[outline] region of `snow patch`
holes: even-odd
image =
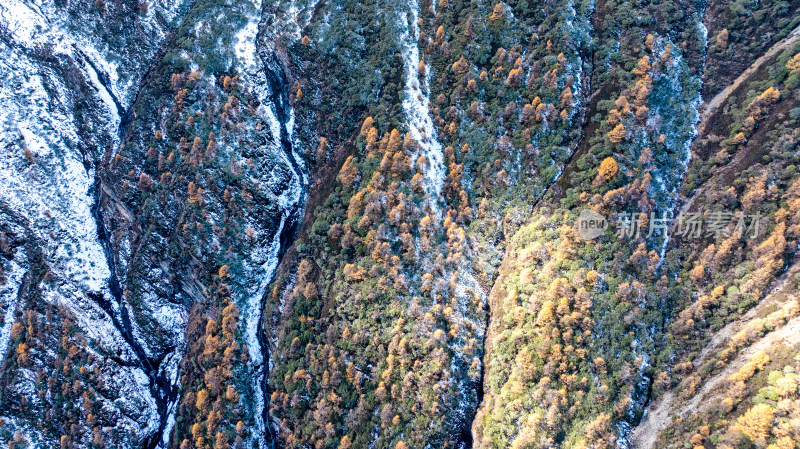
[[[27,80],[18,92],[0,90],[0,146],[12,149],[0,155],[0,201],[28,219],[38,237],[47,243],[47,249],[54,261],[53,268],[62,272],[65,278],[75,280],[87,291],[100,292],[110,275],[102,249],[97,238],[97,228],[89,206],[94,202],[88,193],[92,182],[83,164],[83,157],[75,151],[79,145],[76,129],[64,110],[65,100],[61,98],[51,98],[45,88],[43,79],[36,74],[37,69],[25,59],[5,58],[8,63],[0,63],[0,73],[9,75],[14,79]],[[33,163],[29,162],[24,154],[26,148],[33,156]]]
[[[236,56],[243,66],[245,70],[255,68],[257,63],[257,56],[256,41],[258,30],[258,18],[250,18],[246,26],[237,33],[235,38],[236,42],[235,49]]]
[[[84,67],[91,83],[97,90],[101,100],[108,108],[110,115],[109,119],[111,129],[118,129],[121,119],[119,110],[116,103],[109,92],[100,80],[96,71],[89,62],[85,62]],[[115,140],[118,140],[115,133],[111,134],[115,136]]]
[[[26,271],[24,267],[17,262],[23,255],[23,251],[18,249],[14,254],[13,260],[9,261],[7,265],[3,267],[5,282],[0,287],[0,305],[3,309],[3,317],[2,328],[0,328],[0,348],[4,357],[9,343],[11,328],[14,322],[14,314],[18,306],[18,296],[20,287]]]
[[[427,81],[427,72],[422,81],[419,74],[420,58],[418,42],[420,32],[418,27],[419,9],[419,4],[417,0],[410,0],[409,5],[411,20],[405,15],[404,32],[405,50],[403,57],[406,71],[405,92],[402,104],[408,123],[411,136],[418,142],[422,152],[428,162],[428,168],[425,174],[425,189],[433,204],[437,203],[443,187],[446,172],[442,147],[437,138],[435,128],[430,114],[428,93],[423,93],[423,88],[428,92]]]
[[[251,382],[254,398],[255,437],[259,448],[267,448],[266,435],[270,433],[270,424],[264,420],[266,401],[263,385],[268,372],[264,357],[267,350],[259,337],[262,324],[263,303],[268,285],[272,282],[279,263],[282,246],[281,237],[285,229],[301,210],[304,199],[304,187],[308,182],[305,165],[296,148],[301,147],[295,142],[294,127],[294,111],[289,107],[282,109],[288,100],[282,92],[276,92],[275,89],[283,89],[283,85],[273,86],[265,74],[267,70],[281,71],[282,67],[267,67],[261,58],[257,58],[254,65],[242,75],[245,81],[252,85],[261,102],[258,113],[266,122],[272,137],[270,144],[261,148],[274,163],[271,169],[261,173],[258,182],[274,192],[276,196],[271,200],[279,209],[280,217],[272,235],[260,235],[257,240],[270,242],[255,250],[251,256],[251,263],[246,268],[246,276],[251,282],[240,307],[241,316],[244,321],[245,338],[250,358]],[[285,120],[280,120],[281,113],[285,113]],[[283,144],[288,141],[288,148]],[[253,228],[260,228],[255,223]]]
[[[25,44],[30,47],[37,43],[43,43],[49,41],[46,37],[46,32],[49,28],[49,24],[46,18],[39,13],[33,10],[20,0],[4,0],[0,5],[0,18],[7,28],[12,38],[16,41]]]

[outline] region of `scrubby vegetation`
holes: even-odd
[[[705,68],[703,95],[709,98],[727,86],[744,71],[756,56],[764,52],[774,44],[788,35],[800,24],[800,19],[793,13],[800,5],[797,1],[762,1],[756,2],[737,1],[733,2],[711,2],[706,12],[707,18],[707,30],[709,43]]]
[[[654,393],[660,395],[675,391],[674,407],[690,407],[687,413],[675,416],[673,422],[662,429],[659,440],[671,447],[682,445],[725,447],[793,447],[799,438],[791,423],[797,418],[792,399],[797,393],[791,391],[797,348],[793,337],[784,343],[772,339],[786,329],[790,336],[797,333],[790,327],[800,312],[796,298],[794,250],[798,236],[792,215],[797,202],[796,144],[797,140],[794,109],[797,101],[797,81],[791,60],[798,50],[795,46],[777,56],[764,71],[752,78],[729,98],[726,111],[713,118],[715,132],[728,130],[728,136],[710,133],[696,143],[694,153],[708,155],[708,159],[698,159],[692,164],[684,190],[693,198],[692,207],[713,214],[727,210],[759,217],[760,228],[741,227],[736,219],[719,235],[691,241],[678,239],[667,257],[673,261],[677,278],[674,310],[661,356],[661,371],[656,378]]]

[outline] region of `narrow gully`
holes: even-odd
[[[159,424],[157,430],[143,439],[143,448],[155,449],[168,442],[167,427],[172,407],[179,396],[179,387],[173,384],[161,368],[163,361],[177,348],[173,347],[164,348],[156,357],[149,357],[141,343],[134,337],[132,324],[123,297],[123,289],[119,280],[109,234],[104,225],[101,201],[102,190],[100,176],[97,172],[90,193],[93,199],[92,214],[96,222],[98,235],[111,274],[108,283],[111,299],[101,294],[90,294],[90,298],[97,303],[108,316],[136,357],[134,361],[125,361],[117,357],[121,365],[134,366],[142,369],[150,380],[149,391],[156,404]],[[272,136],[285,155],[293,174],[293,179],[287,189],[298,188],[304,196],[307,182],[302,165],[293,149],[292,138],[287,126],[291,120],[291,112],[287,94],[286,77],[276,56],[272,53],[264,62],[264,74],[270,89],[270,106],[280,125],[280,136]],[[265,296],[261,300],[257,315],[258,319],[257,339],[264,359],[255,369],[264,407],[259,412],[264,424],[259,440],[259,447],[275,449],[275,439],[269,419],[268,406],[269,391],[267,362],[269,356],[268,341],[263,323]],[[299,227],[303,206],[303,200],[290,202],[290,207],[284,211],[274,239],[279,245],[277,252],[278,263],[292,243]],[[111,93],[103,72],[98,70],[86,57],[82,55],[97,73],[100,81],[112,97],[120,112],[121,119],[117,135],[122,139],[135,114],[134,106],[125,109]],[[143,78],[135,104],[143,87],[147,85],[149,79],[162,58],[158,57]],[[272,281],[274,271],[267,274],[267,284]],[[112,302],[116,301],[117,313]]]
[[[94,178],[88,193],[91,198],[90,210],[96,226],[98,242],[100,243],[110,274],[106,284],[112,299],[107,298],[104,293],[87,292],[87,296],[101,308],[111,320],[112,324],[136,357],[136,360],[125,360],[119,354],[109,355],[109,359],[120,366],[141,368],[148,378],[150,395],[156,403],[159,425],[157,431],[143,438],[143,448],[148,449],[156,449],[159,445],[168,421],[169,405],[177,400],[179,388],[171,383],[160,371],[162,363],[176,348],[172,346],[165,347],[162,352],[154,357],[149,357],[143,346],[134,337],[132,323],[123,299],[123,289],[119,279],[109,233],[105,226],[101,199],[102,185],[100,166],[94,165],[82,149],[82,163],[88,176]],[[121,117],[129,114],[114,96],[104,78],[105,73],[96,68],[85,55],[76,49],[77,54],[96,72],[101,83],[113,99]],[[122,125],[120,122],[118,132],[122,137]],[[113,300],[116,304],[119,313],[115,312]]]
[[[108,281],[108,286],[111,296],[116,303],[119,313],[115,312],[112,302],[103,293],[88,293],[88,296],[100,306],[110,318],[114,327],[119,331],[127,345],[131,348],[138,361],[134,365],[142,369],[148,377],[150,394],[156,403],[159,422],[159,426],[156,432],[144,438],[143,445],[145,449],[154,449],[158,447],[167,424],[169,404],[177,399],[179,389],[174,385],[160,372],[161,365],[167,355],[174,351],[176,347],[166,347],[157,357],[149,358],[144,348],[136,339],[133,334],[132,325],[123,297],[123,290],[118,277],[109,234],[106,230],[102,216],[102,209],[100,200],[101,182],[99,174],[95,174],[94,182],[90,191],[94,201],[91,210],[97,226],[98,239],[102,247],[110,273]]]
[[[260,60],[263,65],[262,72],[269,88],[269,94],[266,99],[271,111],[279,125],[277,129],[278,135],[273,135],[273,140],[280,148],[293,173],[291,183],[282,194],[293,193],[287,189],[296,189],[297,196],[290,200],[280,219],[280,223],[273,240],[278,246],[275,256],[274,266],[269,270],[264,281],[266,286],[271,283],[285,253],[293,243],[299,229],[307,192],[308,179],[303,165],[295,151],[293,140],[293,113],[289,102],[287,80],[283,67],[274,51],[270,52],[260,46],[264,27],[260,27],[256,42]],[[262,407],[255,413],[260,413],[261,439],[258,443],[260,448],[275,449],[277,440],[269,414],[269,398],[271,393],[268,380],[270,352],[264,319],[264,313],[268,290],[264,288],[264,295],[260,298],[256,336],[262,358],[261,365],[256,367],[256,394],[262,395],[255,405]]]
[[[109,96],[117,109],[117,114],[119,115],[120,119],[127,114],[127,110],[117,97],[112,89],[108,74],[95,64],[94,61],[78,48],[77,45],[73,44],[73,49],[91,68],[97,75],[98,80]],[[120,126],[118,130],[119,137],[121,137],[122,126]]]

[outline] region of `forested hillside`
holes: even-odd
[[[800,0],[566,0],[483,2],[456,0],[353,1],[109,0],[4,0],[0,7],[0,263],[0,441],[12,448],[332,448],[800,449],[800,272],[795,256],[800,239]]]

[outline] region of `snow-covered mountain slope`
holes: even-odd
[[[43,447],[61,444],[162,447],[179,445],[175,425],[184,391],[179,377],[185,374],[186,333],[194,310],[213,310],[205,288],[190,279],[185,289],[174,283],[173,267],[138,233],[148,220],[126,194],[128,184],[111,174],[119,153],[128,154],[134,133],[155,123],[138,115],[154,84],[170,77],[162,60],[183,30],[182,15],[206,13],[191,4],[120,2],[109,4],[11,2],[0,4],[1,58],[0,74],[6,85],[0,92],[0,142],[4,148],[0,186],[4,249],[2,299],[3,387],[3,437]],[[241,310],[241,345],[251,348],[238,376],[252,378],[254,389],[241,399],[251,411],[263,410],[264,350],[258,338],[263,292],[302,206],[304,167],[292,145],[292,119],[283,84],[268,85],[256,45],[260,5],[250,5],[244,19],[231,13],[227,29],[239,29],[237,52],[229,59],[244,72],[237,83],[266,92],[255,116],[274,125],[248,160],[261,166],[248,195],[280,199],[273,207],[268,201],[244,221],[257,244],[232,282],[247,286],[232,298]],[[227,168],[241,144],[218,133],[223,167]],[[249,430],[253,442],[272,444],[262,420],[261,430]],[[53,404],[52,412],[36,413]],[[218,264],[205,269],[217,273]]]
[[[104,417],[116,419],[119,435],[150,434],[159,428],[159,415],[146,372],[136,362],[136,354],[111,316],[122,314],[119,304],[108,306],[113,296],[109,282],[112,273],[98,231],[95,179],[103,154],[115,148],[124,110],[170,29],[162,16],[174,16],[179,5],[157,6],[153,15],[137,17],[141,30],[130,28],[110,41],[94,27],[102,27],[98,11],[90,11],[78,19],[70,20],[77,5],[11,1],[0,4],[0,27],[2,31],[0,72],[5,86],[0,93],[0,144],[3,148],[0,194],[7,237],[16,242],[4,291],[3,343],[10,343],[2,359],[5,370],[3,413],[9,432],[19,431],[24,438],[41,447],[57,443],[61,435],[36,423],[61,419],[59,412],[37,413],[36,407],[45,407],[57,398],[33,394],[45,379],[69,378],[69,370],[97,370],[100,383],[74,387],[76,396],[88,391]],[[69,356],[84,359],[84,366],[65,366],[60,377],[50,371],[61,367],[59,345],[64,352],[72,348],[67,341],[76,329],[80,336]],[[76,327],[44,336],[37,326],[54,326],[59,319]],[[137,63],[121,65],[118,58],[124,53]],[[118,3],[112,15],[123,14],[126,3]],[[21,322],[29,323],[23,332]],[[119,437],[123,441],[137,437]]]

